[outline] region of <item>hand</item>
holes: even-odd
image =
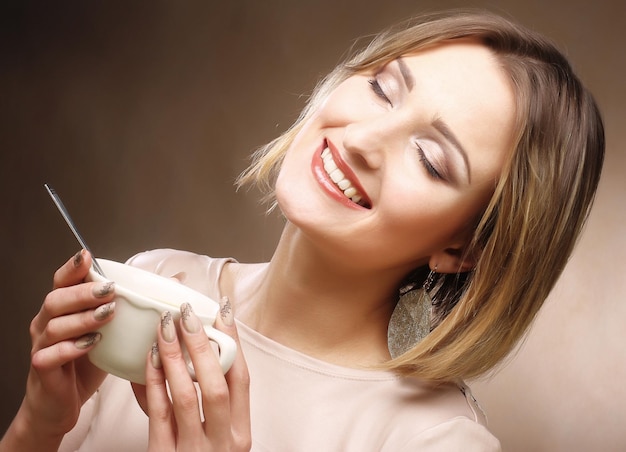
[[[99,334],[94,332],[111,319],[114,307],[111,303],[114,293],[113,283],[82,283],[91,265],[91,256],[84,250],[78,253],[55,272],[52,291],[47,295],[38,313],[31,322],[30,333],[32,343],[30,368],[23,402],[9,430],[3,439],[1,450],[11,441],[18,441],[10,444],[20,445],[19,450],[29,450],[29,442],[39,442],[39,450],[44,450],[48,445],[52,448],[76,423],[82,405],[97,389],[106,375],[89,362],[86,355],[99,339]]]
[[[225,451],[249,451],[251,446],[250,432],[249,381],[248,371],[239,342],[236,328],[233,323],[229,301],[225,299],[215,326],[235,339],[237,346],[237,356],[228,373],[224,376],[217,358],[199,320],[186,303],[181,308],[180,337],[187,349],[195,370],[200,397],[187,369],[174,323],[170,313],[164,313],[158,335],[158,341],[148,359],[145,389],[134,384],[137,397],[149,417],[149,451],[184,451],[188,450]],[[166,379],[171,393],[171,401],[166,388]]]

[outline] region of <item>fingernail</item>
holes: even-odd
[[[161,325],[162,335],[166,342],[172,343],[176,338],[176,333],[175,326],[173,322],[173,317],[169,311],[164,311],[161,317]]]
[[[73,264],[75,268],[77,268],[82,264],[84,257],[84,250],[81,249],[81,250],[74,255],[73,260]]]
[[[162,365],[160,358],[159,350],[157,341],[152,344],[151,352],[151,356],[150,357],[152,366],[156,369],[161,369]]]
[[[95,319],[99,321],[101,321],[109,317],[114,311],[115,306],[115,302],[111,302],[100,306],[95,310],[94,315]]]
[[[228,297],[225,296],[220,299],[220,315],[222,320],[224,324],[228,326],[232,326],[234,322],[232,310],[230,301]]]
[[[192,333],[197,333],[200,329],[200,324],[199,320],[194,313],[190,304],[188,303],[183,303],[181,306],[181,317],[183,326],[187,332]]]
[[[75,341],[75,346],[80,349],[85,349],[90,347],[99,342],[101,338],[101,334],[97,332],[89,333],[79,338]]]
[[[112,281],[108,281],[106,282],[102,282],[95,284],[93,289],[93,293],[96,298],[101,298],[106,296],[112,292],[113,292],[115,283]]]

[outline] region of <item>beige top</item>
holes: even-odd
[[[281,345],[238,322],[237,326],[250,375],[251,416],[253,451],[313,451],[317,452],[382,451],[500,451],[499,441],[484,427],[484,418],[467,386],[450,384],[435,388],[417,379],[401,378],[389,372],[347,368],[323,362]],[[129,383],[109,375],[98,392],[83,406],[78,425],[66,436],[60,451],[145,451],[147,446],[148,430],[147,418],[135,400]],[[186,284],[216,300],[220,298],[219,279],[223,266],[232,259],[215,259],[190,253],[170,250],[158,250],[137,255],[128,262],[169,277],[177,274]]]

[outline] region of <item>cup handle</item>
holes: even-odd
[[[214,327],[205,325],[204,328],[205,332],[210,340],[214,341],[219,346],[219,354],[218,359],[224,374],[229,370],[235,358],[237,347],[233,338],[226,334],[214,328]],[[195,371],[190,359],[186,353],[187,366],[190,375],[194,381],[197,381]]]

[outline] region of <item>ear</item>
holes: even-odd
[[[429,260],[429,265],[432,271],[436,269],[436,273],[457,273],[470,271],[476,264],[476,257],[469,253],[468,254],[464,248],[448,248],[433,254]]]

